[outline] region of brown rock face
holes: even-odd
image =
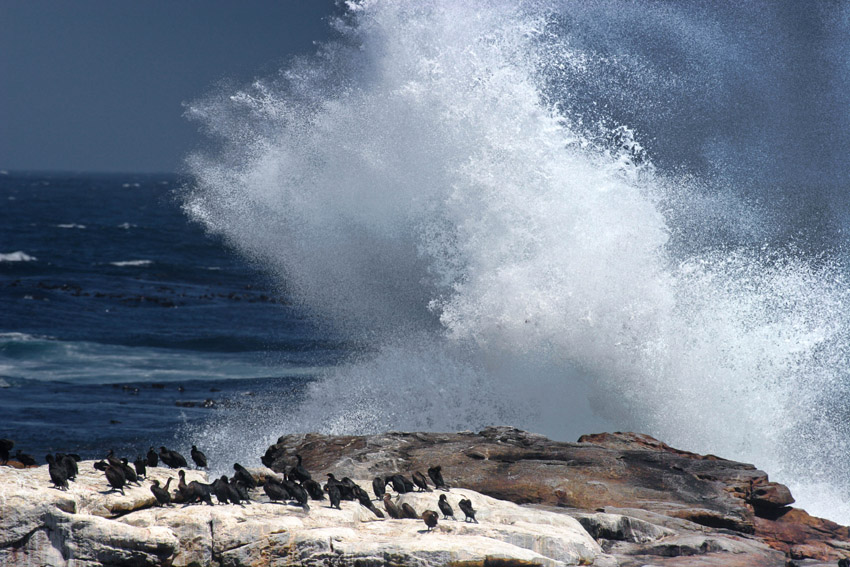
[[[639,509],[673,519],[685,520],[713,530],[725,530],[759,539],[793,559],[808,558],[833,561],[850,554],[850,530],[787,506],[794,501],[786,486],[768,481],[767,474],[748,464],[677,450],[647,435],[628,433],[585,435],[576,443],[555,442],[543,436],[507,427],[490,427],[478,433],[389,433],[371,436],[332,436],[305,434],[283,436],[267,450],[262,462],[277,472],[293,466],[297,452],[309,470],[323,478],[325,473],[345,471],[347,476],[366,478],[398,472],[406,475],[439,464],[446,483],[519,504],[535,504],[591,511],[606,509]]]

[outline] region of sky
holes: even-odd
[[[315,42],[329,39],[328,16],[335,12],[335,0],[262,0],[240,1],[216,0],[0,0],[0,169],[40,171],[181,172],[185,156],[204,142],[198,123],[186,120],[184,104],[202,97],[223,81],[241,84],[275,72],[290,56],[315,52]]]

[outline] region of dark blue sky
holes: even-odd
[[[291,55],[315,51],[314,41],[329,38],[328,16],[335,11],[334,0],[252,0],[248,2],[221,0],[83,0],[69,1],[25,0],[0,0],[0,169],[23,170],[120,171],[153,172],[180,171],[184,155],[204,142],[197,124],[184,119],[182,103],[199,98],[224,79],[242,83],[273,72]]]

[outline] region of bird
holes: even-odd
[[[284,486],[278,481],[272,477],[267,477],[267,478],[263,486],[264,491],[271,501],[284,501],[290,499],[290,495]]]
[[[389,494],[385,494],[383,497],[384,507],[391,519],[401,519],[402,517],[401,513],[395,503],[393,503]]]
[[[453,510],[448,502],[445,494],[439,496],[438,506],[440,510],[444,515],[444,519],[448,519],[449,516],[451,516],[453,520],[457,520],[454,516]]]
[[[126,478],[122,467],[118,466],[114,466],[110,464],[106,468],[104,472],[108,482],[112,488],[111,488],[109,492],[119,491],[124,495],[124,487],[126,483]]]
[[[328,483],[326,486],[326,490],[330,501],[330,508],[336,508],[341,510],[340,504],[341,498],[339,489],[337,485]]]
[[[243,466],[238,463],[234,463],[233,468],[235,472],[233,477],[238,480],[245,484],[248,488],[252,489],[256,488],[257,484],[253,477]]]
[[[289,474],[290,478],[302,483],[306,480],[311,480],[311,476],[309,472],[302,465],[302,457],[298,454],[296,454],[297,464],[290,469]]]
[[[226,504],[229,502],[235,504],[241,504],[241,499],[239,494],[234,487],[231,486],[226,475],[223,475],[211,484],[212,490],[220,504]]]
[[[72,455],[57,453],[55,457],[56,462],[65,469],[67,480],[75,480],[78,473],[78,468],[77,461]]]
[[[412,479],[414,484],[422,491],[426,491],[431,492],[431,490],[428,486],[427,482],[423,474],[417,471],[412,474]]]
[[[413,490],[413,484],[408,481],[400,474],[396,474],[388,477],[389,483],[397,493],[402,494]]]
[[[458,504],[460,508],[465,514],[465,522],[468,522],[470,519],[476,523],[479,523],[475,517],[476,512],[472,506],[471,500],[467,499],[461,499]]]
[[[428,470],[428,474],[437,489],[448,490],[441,473],[441,465],[437,465],[429,468]]]
[[[169,476],[164,488],[160,486],[159,480],[152,480],[153,485],[149,488],[154,495],[160,507],[171,503],[171,497],[169,491],[169,485],[173,479]]]
[[[409,519],[418,519],[419,516],[413,507],[409,504],[405,502],[406,503],[402,503],[401,508],[402,517]]]
[[[20,449],[18,449],[15,456],[16,460],[26,467],[34,466],[38,465],[36,461],[31,455],[23,453]]]
[[[432,510],[427,510],[422,513],[422,518],[428,528],[429,533],[435,526],[436,528],[438,521],[438,513]]]
[[[377,499],[381,501],[385,493],[386,480],[376,475],[372,482],[373,491]]]
[[[284,485],[292,497],[305,511],[309,511],[308,494],[304,488],[299,484],[295,483],[290,480],[285,480]]]
[[[240,502],[236,502],[241,504],[241,501],[252,502],[248,492],[248,487],[241,481],[234,477],[230,479],[229,484],[233,491],[234,491]]]
[[[104,472],[105,472],[109,465],[105,460],[99,460],[93,464],[93,467],[97,470]]]
[[[850,567],[850,558],[843,558],[838,560],[838,567]]]
[[[324,500],[324,492],[320,484],[312,479],[307,480],[302,482],[302,485],[308,493],[313,500]]]
[[[47,454],[45,459],[48,464],[48,470],[51,481],[56,489],[65,490],[69,488],[66,468],[58,463],[56,461],[52,454]]]
[[[140,456],[137,457],[133,464],[136,473],[138,477],[142,476],[146,477],[146,473],[147,461]]]
[[[167,449],[163,446],[160,447],[159,457],[161,461],[171,468],[187,468],[188,466],[187,462],[183,455],[176,451]]]
[[[158,454],[157,454],[152,446],[151,446],[146,454],[147,466],[153,468],[158,466],[159,458]]]
[[[374,513],[377,517],[382,518],[384,517],[382,513],[376,508],[369,495],[364,489],[359,486],[355,486],[354,492],[357,499],[361,505],[367,508]]]
[[[192,459],[195,463],[198,468],[207,468],[207,459],[205,455],[202,451],[198,450],[196,446],[192,445],[190,454]]]
[[[133,483],[140,486],[137,474],[132,466],[130,468],[127,458],[121,458],[121,464],[127,483],[128,484]]]
[[[0,462],[5,465],[8,462],[10,453],[9,453],[14,446],[14,441],[4,438],[0,440]]]

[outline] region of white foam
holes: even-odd
[[[72,229],[86,229],[86,226],[81,224],[71,223],[67,223],[69,224],[60,224],[56,225],[57,228]]]
[[[5,253],[0,253],[0,262],[33,262],[39,259],[26,253],[22,251],[15,251],[17,252]]]
[[[139,260],[131,260],[110,262],[109,264],[114,266],[121,267],[136,267],[147,266],[153,264],[153,260],[147,260],[141,259]]]
[[[129,223],[130,222],[126,222],[119,225],[118,224],[118,228],[121,228],[127,230],[137,227],[137,225]]]

